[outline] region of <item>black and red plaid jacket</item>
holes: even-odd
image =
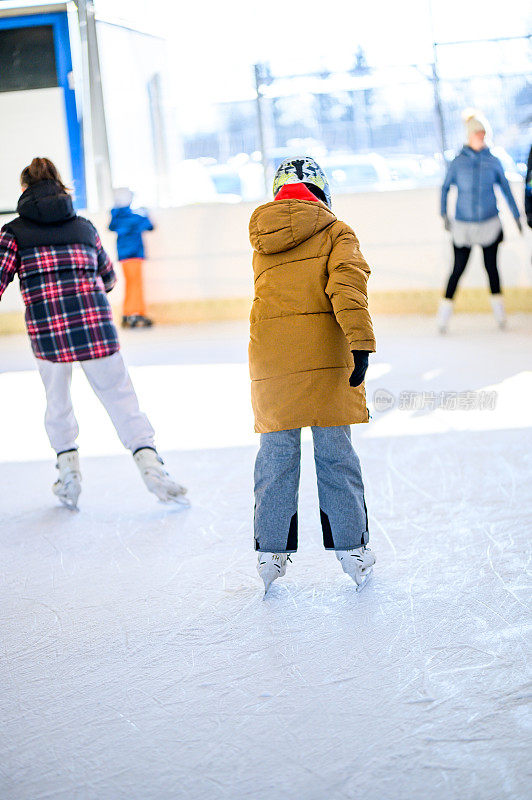
[[[116,283],[116,277],[110,260],[92,223],[70,212],[67,218],[49,222],[49,208],[37,219],[38,213],[19,201],[19,217],[3,227],[0,233],[0,298],[11,280],[18,274],[21,292],[26,308],[26,323],[34,354],[38,358],[55,362],[85,361],[111,355],[119,349],[118,337],[106,295]],[[54,198],[43,185],[52,183],[44,181],[25,191],[20,200],[37,188],[49,205],[54,203]],[[62,205],[66,195],[60,195]]]

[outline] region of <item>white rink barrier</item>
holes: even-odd
[[[150,212],[157,229],[145,235],[146,251],[145,279],[147,299],[150,304],[168,304],[192,301],[251,297],[252,291],[251,251],[248,239],[248,220],[256,204],[252,203],[232,204],[218,203],[159,209]],[[364,254],[372,269],[370,292],[390,292],[416,290],[440,291],[451,265],[451,247],[449,235],[444,230],[439,214],[439,188],[425,188],[381,193],[362,193],[334,197],[333,211],[354,228]],[[501,247],[500,260],[503,284],[508,287],[532,287],[528,233],[520,237],[514,221],[501,200],[505,242]],[[476,287],[484,289],[487,283],[480,252],[475,252],[460,287]],[[116,260],[116,236],[107,230],[108,215],[104,213],[87,213],[95,224],[111,257]],[[16,284],[8,288],[0,304],[0,313],[21,310],[22,305]],[[121,298],[121,281],[111,297],[114,306],[119,306]],[[515,186],[516,196],[521,203],[521,186]]]

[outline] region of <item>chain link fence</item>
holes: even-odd
[[[235,196],[253,200],[269,182],[272,172],[284,157],[304,151],[316,156],[333,172],[333,189],[339,192],[439,183],[446,162],[463,143],[462,111],[469,106],[480,108],[491,122],[495,142],[508,170],[518,175],[532,142],[532,93],[531,37],[434,44],[434,63],[382,68],[368,66],[362,49],[357,52],[352,69],[343,73],[321,73],[274,77],[267,64],[255,65],[256,99],[220,104],[217,109],[217,130],[185,138],[184,158],[203,161],[211,171],[218,192],[231,191]],[[237,177],[253,168],[256,176],[251,190]],[[257,181],[257,168],[263,169],[262,181]]]

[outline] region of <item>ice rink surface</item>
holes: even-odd
[[[172,473],[189,487],[192,509],[180,513],[157,503],[144,489],[130,455],[122,451],[108,420],[79,373],[74,378],[74,396],[79,419],[83,482],[79,514],[58,506],[49,489],[56,473],[42,426],[43,393],[24,337],[0,337],[0,399],[3,428],[0,455],[0,591],[2,642],[0,677],[0,797],[4,800],[344,800],[525,800],[530,797],[530,674],[527,668],[527,572],[532,524],[532,317],[512,317],[509,330],[500,334],[489,316],[456,317],[449,337],[436,337],[432,319],[376,319],[379,353],[372,358],[367,385],[369,401],[377,388],[391,394],[394,406],[353,431],[366,479],[371,541],[378,560],[372,582],[358,595],[331,553],[323,552],[310,443],[305,443],[300,504],[300,551],[264,602],[252,547],[252,470],[257,444],[249,411],[245,323],[133,331],[123,337],[124,351],[144,407],[157,430],[159,446]],[[495,408],[468,409],[464,394],[457,409],[437,409],[432,398],[442,392],[497,392]],[[398,408],[399,392],[424,393],[421,409]]]

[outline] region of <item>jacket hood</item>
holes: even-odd
[[[254,250],[260,253],[269,254],[284,252],[297,246],[336,221],[336,216],[328,209],[324,203],[294,199],[272,201],[259,207],[252,214],[249,225],[250,242]]]
[[[111,216],[110,229],[121,235],[132,233],[136,233],[138,230],[137,216],[130,207],[116,207],[111,210]]]
[[[20,197],[17,206],[18,213],[21,217],[40,224],[60,223],[74,218],[76,214],[74,210],[71,196],[63,192],[55,181],[45,180],[37,183],[26,189]]]
[[[491,154],[490,148],[485,147],[478,151],[475,150],[466,144],[462,148],[459,154],[472,158],[479,158],[484,157]]]
[[[111,217],[115,219],[131,217],[133,213],[130,206],[118,206],[111,209]]]

